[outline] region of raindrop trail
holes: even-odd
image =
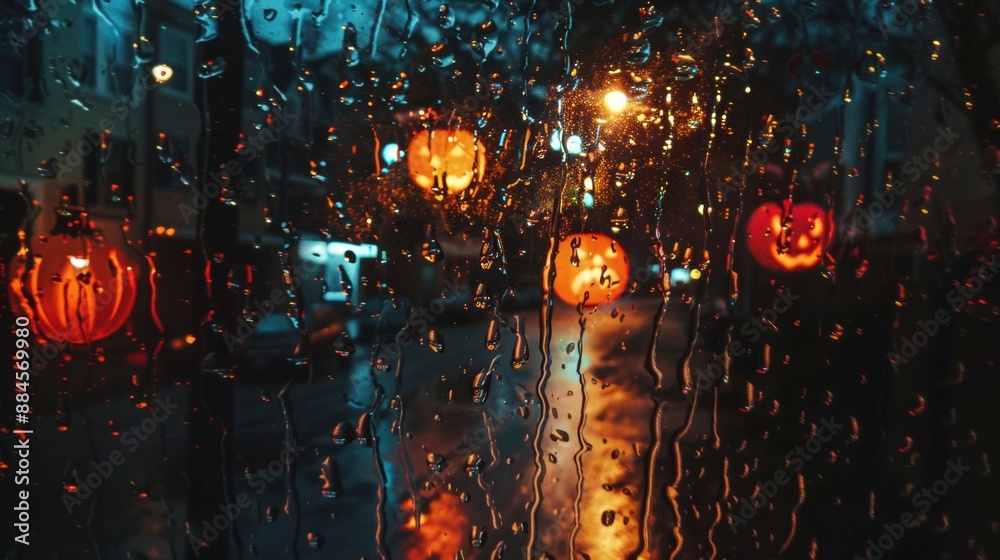
[[[297,543],[301,520],[297,508],[297,494],[294,484],[294,464],[290,461],[286,466],[286,500],[284,508],[285,513],[291,515],[294,520],[293,524],[291,548],[286,550],[294,559],[298,560]],[[291,409],[291,404],[288,392],[294,380],[294,367],[288,380],[281,390],[278,396],[284,418],[286,441],[287,448],[293,448],[294,434],[294,427]],[[292,509],[296,509],[293,516]]]
[[[577,436],[579,448],[574,458],[577,480],[576,494],[574,500],[574,526],[570,536],[569,549],[571,558],[576,558],[576,540],[581,527],[581,507],[584,485],[584,470],[583,459],[590,447],[584,436],[584,432],[587,420],[587,412],[588,396],[585,377],[582,371],[582,363],[586,322],[584,310],[590,292],[585,292],[582,305],[578,308],[580,329],[577,347],[578,358],[576,366],[576,372],[580,379],[581,399],[579,421],[577,425]],[[567,14],[562,42],[564,74],[568,80],[571,75],[572,63],[572,56],[569,46],[569,41],[573,18],[573,5],[570,1],[565,3]],[[565,149],[561,147],[563,158],[566,156]],[[563,133],[562,126],[560,126],[560,139]]]
[[[250,19],[241,14],[238,17],[240,18],[241,30],[244,37],[245,43],[250,50],[255,54],[259,56],[261,54],[255,45],[253,39],[253,35],[248,25]],[[248,14],[252,12],[252,8],[256,4],[256,0],[246,0],[243,10],[243,14]]]
[[[735,215],[733,229],[726,248],[726,277],[728,297],[726,301],[730,317],[733,317],[736,294],[739,294],[733,269],[736,235],[742,213],[743,199],[740,195]],[[708,532],[708,540],[711,551],[710,560],[715,560],[718,555],[718,547],[715,541],[716,530],[723,518],[723,505],[727,500],[729,492],[728,467],[728,460],[723,454],[721,468],[722,483],[715,505],[715,516]],[[711,116],[712,133],[709,139],[703,166],[703,174],[706,186],[710,184],[708,173],[709,154],[717,126],[717,116],[718,104],[721,99],[721,91],[717,88]],[[718,400],[719,394],[718,383],[714,383],[711,417],[711,427],[713,447],[717,452],[721,447],[721,439],[718,432]],[[722,359],[723,371],[722,384],[728,380],[731,363],[731,357],[728,349],[731,343],[733,325],[731,320],[724,333],[724,342]],[[706,187],[706,199],[711,201],[711,197]],[[741,181],[745,181],[744,175]]]
[[[375,20],[369,47],[369,55],[375,57],[377,53],[377,45],[379,37],[379,33],[386,6],[386,0],[380,0],[379,5],[378,13]]]
[[[660,444],[662,436],[663,403],[657,392],[662,389],[663,374],[656,364],[656,350],[662,321],[666,306],[666,295],[662,295],[663,300],[658,308],[654,318],[649,351],[647,355],[646,367],[654,382],[652,399],[654,408],[654,413],[650,421],[651,445],[647,454],[645,468],[646,486],[642,501],[641,508],[642,529],[639,533],[638,551],[629,556],[630,560],[639,559],[650,543],[651,537],[650,532],[649,521],[654,484],[656,459],[660,452]]]
[[[590,446],[583,435],[587,420],[587,411],[588,395],[585,377],[582,371],[583,346],[586,323],[584,312],[589,292],[584,294],[584,303],[578,308],[580,331],[577,346],[578,359],[576,366],[576,372],[579,377],[581,393],[580,419],[577,425],[577,436],[579,448],[574,457],[577,479],[576,495],[574,501],[574,525],[569,542],[570,558],[577,558],[576,549],[576,538],[581,528],[581,506],[584,483],[584,474],[583,457],[588,451]]]
[[[163,324],[157,309],[157,286],[155,280],[158,272],[153,256],[144,251],[129,240],[127,233],[128,229],[126,224],[130,223],[134,216],[134,206],[130,197],[128,207],[128,218],[118,227],[127,247],[140,255],[149,267],[148,283],[150,290],[150,314],[158,335],[158,339],[153,349],[147,352],[146,381],[146,388],[151,386],[155,395],[159,392],[153,382],[155,366],[159,361],[161,352],[165,341]],[[160,500],[165,512],[165,525],[171,532],[173,528],[173,514],[160,484]],[[164,459],[168,458],[166,452],[168,448],[166,429],[159,430]],[[177,557],[174,545],[173,539],[168,539],[168,549],[172,559]],[[234,525],[233,532],[239,552],[239,558],[242,558],[242,546],[239,546],[240,541]]]
[[[526,12],[524,18],[524,31],[523,66],[522,70],[523,74],[523,84],[522,82],[523,94],[522,118],[525,122],[529,120],[528,107],[528,97],[530,50],[530,40],[531,34],[530,29],[531,15],[535,12],[536,0],[532,0],[529,8]]]
[[[739,229],[744,209],[744,200],[743,195],[746,185],[746,178],[745,174],[740,174],[740,186],[731,236],[729,241],[726,264],[726,279],[729,284],[729,296],[726,301],[730,317],[734,317],[735,308],[739,297],[738,278],[733,268],[737,233]],[[721,469],[722,482],[719,497],[716,503],[716,517],[709,530],[709,541],[712,551],[711,560],[715,560],[718,555],[718,547],[715,541],[715,533],[723,518],[723,504],[727,501],[730,494],[729,463],[728,458],[723,454]],[[723,376],[720,381],[724,384],[729,381],[732,358],[729,351],[732,340],[733,325],[731,320],[725,331],[723,356],[722,354]],[[714,396],[712,414],[712,429],[715,450],[721,448],[721,439],[718,433],[718,384],[714,388]],[[751,138],[747,138],[744,159],[749,160]]]
[[[706,297],[710,280],[710,268],[706,267],[703,281],[696,290],[695,301],[688,330],[688,343],[678,365],[678,383],[683,394],[693,395],[685,424],[672,437],[672,447],[675,464],[674,480],[667,489],[667,497],[674,515],[674,525],[672,531],[675,541],[675,548],[671,551],[670,560],[676,559],[683,549],[684,540],[681,529],[682,524],[678,499],[680,495],[678,488],[683,476],[683,459],[680,448],[680,442],[691,427],[698,403],[699,388],[691,373],[691,359],[694,353],[700,327],[700,310],[702,302]],[[708,174],[709,154],[714,133],[714,119],[715,109],[713,106],[713,135],[709,136],[706,155],[702,165],[701,192],[706,209],[703,213],[704,231],[702,243],[702,254],[707,253],[711,234],[713,230]]]
[[[162,484],[159,485],[160,497],[160,501],[165,512],[164,525],[169,533],[173,533],[174,524],[173,521],[173,514],[166,497],[166,493],[163,488]],[[167,538],[167,545],[169,552],[169,557],[173,560],[177,559],[176,551],[174,545],[174,538]],[[164,436],[164,449],[166,449],[166,442]],[[160,431],[165,433],[165,429]]]
[[[699,391],[692,391],[693,397],[685,423],[674,435],[671,442],[675,463],[675,475],[674,480],[667,489],[667,498],[670,503],[675,522],[672,531],[676,547],[671,551],[670,560],[674,560],[680,553],[683,547],[683,537],[681,529],[681,514],[680,510],[678,486],[683,475],[683,460],[680,450],[680,441],[686,434],[692,424],[698,401]]]
[[[379,558],[386,560],[391,558],[386,545],[387,521],[385,511],[386,506],[387,478],[382,458],[379,450],[380,440],[378,433],[378,422],[377,411],[384,397],[384,391],[381,386],[376,384],[376,394],[371,409],[373,464],[379,477],[379,484],[377,488],[376,525],[376,533],[375,537]],[[372,375],[374,382],[374,371]]]
[[[82,327],[81,332],[88,350],[88,362],[83,384],[84,390],[78,392],[76,399],[77,407],[80,412],[81,420],[84,424],[87,436],[88,446],[95,461],[97,460],[97,450],[92,425],[85,411],[81,396],[86,394],[91,387],[93,375],[93,367],[91,342],[85,327],[86,323],[84,319],[82,307],[84,300],[81,287],[79,287],[78,302],[75,311],[78,323]],[[95,553],[98,560],[102,560],[103,557],[94,527],[95,518],[103,492],[99,489],[95,495],[87,518],[87,533],[95,548]],[[64,301],[69,301],[68,296]],[[78,286],[81,281],[77,280]]]
[[[502,525],[502,520],[492,492],[492,487],[486,482],[483,472],[477,474],[479,486],[483,489],[487,505],[490,509],[492,525],[494,529],[499,529]],[[489,470],[493,468],[499,457],[498,451],[492,430],[492,427],[486,412],[482,412],[482,416],[488,439],[490,443],[490,450],[491,458],[489,463],[484,470]]]
[[[550,223],[549,244],[544,271],[543,294],[543,305],[540,311],[540,348],[542,363],[542,370],[535,387],[540,403],[540,412],[537,426],[532,443],[536,471],[533,483],[533,501],[529,515],[529,537],[527,547],[529,558],[533,549],[537,535],[537,514],[542,498],[541,486],[545,468],[541,446],[543,440],[542,433],[550,411],[550,405],[545,389],[551,370],[552,359],[550,349],[552,334],[553,288],[557,272],[555,263],[558,252],[558,225],[562,207],[562,195],[568,183],[567,167],[565,163],[562,168],[562,180],[555,193],[553,214]]]
[[[407,488],[414,505],[414,513],[415,527],[419,532],[420,526],[420,511],[421,503],[416,489],[414,485],[414,472],[411,459],[405,445],[403,434],[404,433],[405,407],[402,397],[398,397],[399,403],[399,411],[397,429],[397,440],[399,445],[400,459],[403,466]],[[403,360],[401,354],[399,360]]]
[[[286,313],[288,318],[301,336],[300,341],[306,355],[308,371],[308,384],[312,384],[314,373],[311,346],[307,329],[303,306],[299,303],[305,301],[301,287],[293,290],[291,280],[295,272],[291,264],[291,245],[289,241],[281,252],[280,266],[289,289],[289,302],[290,308]],[[295,468],[293,461],[286,465],[286,502],[284,508],[285,512],[294,518],[290,553],[295,560],[299,558],[297,549],[301,520],[301,513],[298,509],[298,499],[294,481]],[[295,365],[292,365],[288,380],[278,395],[284,418],[286,433],[286,444],[290,449],[295,438],[291,401],[288,392],[295,379]]]
[[[409,0],[404,0],[407,12],[407,18],[404,26],[405,32],[405,36],[402,42],[403,46],[403,50],[400,54],[400,59],[405,55],[405,51],[409,43],[410,38],[415,27],[414,17],[414,13]]]
[[[672,446],[675,463],[674,480],[667,490],[667,496],[672,508],[675,523],[672,530],[676,546],[671,552],[670,560],[677,558],[683,547],[684,540],[682,535],[678,487],[683,476],[683,459],[680,448],[680,441],[687,433],[692,423],[697,406],[699,393],[698,383],[694,381],[691,372],[691,359],[694,353],[700,327],[700,312],[701,304],[705,297],[710,278],[710,269],[705,270],[703,283],[696,289],[695,304],[691,312],[692,316],[687,333],[688,343],[677,367],[678,383],[683,394],[693,394],[686,422],[682,428],[675,433],[672,439]],[[705,229],[703,248],[707,248],[709,235],[711,231],[710,213],[706,211],[704,215]],[[708,184],[705,180],[705,188],[707,193]]]
[[[223,426],[220,441],[220,456],[223,497],[227,505],[234,503],[232,497],[230,487],[231,481],[230,472],[229,457],[226,451],[227,442],[231,437],[230,427]],[[229,536],[230,545],[238,551],[238,560],[242,559],[243,555],[243,549],[242,544],[239,538],[235,523],[228,532]],[[164,445],[165,443],[165,433],[164,435]]]
[[[637,550],[629,556],[630,560],[640,558],[650,545],[651,538],[650,529],[650,512],[653,496],[656,460],[659,455],[662,435],[663,399],[659,396],[663,388],[664,375],[657,365],[656,351],[662,323],[669,299],[669,290],[664,288],[666,261],[663,250],[660,227],[666,183],[659,190],[656,220],[657,225],[655,249],[659,264],[658,283],[661,297],[661,301],[655,314],[645,366],[652,379],[653,385],[651,392],[654,412],[650,419],[650,427],[651,441],[644,468],[645,472],[645,490],[641,505],[641,528]]]
[[[723,513],[723,506],[729,497],[730,485],[728,474],[728,458],[723,455],[721,467],[722,471],[722,482],[718,498],[715,504],[715,517],[709,529],[708,535],[708,539],[712,552],[709,560],[715,560],[718,556],[718,547],[715,541],[715,533],[724,516]],[[718,431],[718,402],[719,390],[716,386],[713,390],[712,417],[713,446],[717,451],[721,446],[721,441]]]
[[[297,275],[292,264],[291,248],[293,244],[289,240],[281,254],[281,261],[280,265],[288,288],[289,298],[289,310],[285,313],[293,326],[300,334],[300,348],[305,357],[308,374],[307,383],[311,386],[313,382],[315,373],[314,361],[312,357],[312,346],[309,335],[304,304],[306,299],[300,282],[298,287],[293,287],[292,279]],[[297,234],[289,230],[288,237],[297,236]]]
[[[788,549],[792,543],[797,529],[797,521],[798,511],[805,499],[805,481],[804,477],[801,473],[797,475],[798,498],[790,514],[790,520],[791,524],[788,536],[779,551],[780,554],[784,554]]]
[[[97,450],[91,422],[85,411],[86,409],[79,396],[86,395],[92,384],[93,362],[88,358],[87,372],[83,384],[84,390],[78,391],[76,400],[81,420],[85,427],[88,445],[93,459],[97,461]],[[103,560],[103,556],[95,529],[95,516],[98,512],[103,494],[103,485],[100,485],[95,493],[87,519],[86,530],[89,537],[95,548],[95,556],[97,560]],[[77,309],[78,321],[81,326],[86,324],[82,319],[80,307],[85,298],[80,297]],[[89,340],[86,334],[86,329],[82,329],[87,347],[89,356],[93,355]]]

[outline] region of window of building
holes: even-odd
[[[131,142],[123,136],[114,136],[95,130],[86,130],[82,140],[94,147],[84,159],[84,194],[87,205],[92,208],[128,208],[128,198],[134,195],[134,167],[130,161]]]
[[[189,36],[174,28],[164,27],[159,31],[158,54],[158,63],[168,66],[171,71],[171,75],[164,85],[165,89],[186,95],[191,95],[193,88],[193,42]]]
[[[191,189],[189,182],[193,180],[191,168],[192,143],[190,139],[178,135],[167,133],[161,133],[154,155],[155,159],[153,174],[154,185],[158,188],[167,190],[184,191]]]
[[[81,13],[80,22],[80,47],[78,55],[84,64],[79,78],[84,86],[97,93],[111,96],[123,94],[131,89],[133,73],[133,44],[135,40],[134,30],[130,25],[131,17],[116,17],[117,10],[106,7],[106,11],[97,12],[92,8],[85,8]],[[107,6],[114,6],[114,1]],[[110,18],[116,18],[113,23]]]
[[[39,101],[42,95],[39,90],[40,76],[40,46],[37,30],[25,31],[23,18],[12,16],[0,18],[0,48],[0,92],[19,99],[26,97],[33,101]]]

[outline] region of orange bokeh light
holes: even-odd
[[[456,194],[468,188],[474,178],[482,178],[485,166],[484,149],[471,132],[464,130],[437,129],[432,131],[420,130],[410,141],[406,157],[410,178],[419,186],[437,193]]]
[[[31,317],[33,326],[39,329],[39,334],[50,340],[75,344],[85,344],[106,338],[119,330],[130,316],[137,296],[136,268],[119,249],[107,243],[100,243],[86,236],[75,238],[67,235],[37,236],[32,243],[34,264],[27,273],[27,251],[21,251],[10,265],[9,292],[13,307],[17,313]]]
[[[568,236],[560,242],[558,254],[555,261],[556,276],[553,288],[555,295],[564,302],[575,305],[583,301],[586,293],[588,303],[596,305],[614,301],[624,293],[630,273],[629,260],[621,246],[609,236],[595,233],[581,233]]]
[[[759,264],[771,270],[794,272],[810,269],[821,262],[833,237],[833,224],[832,211],[828,211],[813,203],[800,203],[792,205],[790,201],[784,201],[781,206],[775,203],[766,203],[757,208],[750,216],[747,227],[747,242],[750,253]]]

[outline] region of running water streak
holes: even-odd
[[[549,234],[549,245],[543,272],[543,304],[540,310],[540,332],[541,374],[536,384],[536,391],[540,404],[540,412],[536,429],[532,442],[536,472],[533,481],[533,500],[529,514],[528,543],[527,548],[529,556],[534,553],[537,536],[537,515],[543,498],[542,491],[542,483],[545,473],[542,445],[542,433],[550,412],[550,404],[546,389],[546,384],[551,374],[552,357],[550,349],[552,336],[553,290],[557,272],[555,265],[559,242],[558,235],[558,226],[562,202],[562,193],[566,186],[568,178],[564,165],[561,185],[556,191],[553,214],[551,220]]]
[[[584,336],[587,320],[584,312],[589,294],[585,294],[583,302],[578,309],[580,330],[577,345],[577,352],[576,373],[579,379],[581,395],[581,401],[576,433],[579,448],[574,455],[574,461],[577,479],[576,492],[573,505],[574,517],[574,524],[569,540],[570,558],[576,558],[576,542],[577,536],[582,527],[581,518],[581,506],[584,488],[584,455],[590,450],[591,446],[587,441],[584,434],[587,418],[588,389],[587,388],[586,377],[582,370],[584,346]]]

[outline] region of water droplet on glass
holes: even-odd
[[[625,57],[627,64],[634,66],[645,64],[649,59],[651,55],[651,45],[645,33],[639,32],[628,36],[625,42]]]
[[[340,277],[339,281],[341,290],[347,300],[351,299],[353,292],[353,284],[348,273],[343,265],[338,265],[338,270]]]
[[[336,461],[332,457],[328,457],[322,462],[320,478],[322,482],[321,495],[325,498],[336,498],[341,497],[344,493],[339,467]]]
[[[342,52],[345,63],[348,67],[354,67],[360,63],[360,55],[357,44],[358,40],[357,35],[357,29],[353,23],[347,23],[343,28]]]
[[[675,54],[672,58],[675,66],[674,81],[687,81],[696,77],[698,73],[698,68],[695,59],[689,55],[683,54]]]
[[[427,344],[435,353],[443,353],[445,349],[444,337],[440,330],[436,328],[431,328],[427,334]]]
[[[372,445],[373,437],[371,414],[370,410],[362,413],[358,420],[356,433],[357,441],[359,444],[366,447]]]
[[[518,369],[522,367],[529,361],[529,355],[528,342],[524,330],[524,324],[520,316],[514,316],[514,322],[515,338],[514,347],[511,359],[511,368]]]
[[[421,255],[427,262],[436,263],[443,259],[444,255],[443,249],[437,240],[433,224],[429,224],[425,229],[425,239],[421,248]]]
[[[429,471],[441,473],[446,463],[445,457],[439,454],[435,453],[428,453],[426,457],[426,461]]]
[[[476,308],[481,309],[487,309],[490,307],[493,300],[491,292],[485,284],[479,283],[476,288],[473,299],[473,302]]]
[[[438,16],[438,22],[441,27],[445,29],[449,29],[453,27],[456,21],[455,14],[447,4],[442,4],[439,9]]]
[[[491,269],[501,260],[502,256],[500,241],[497,234],[487,228],[484,228],[484,236],[480,256],[480,265],[483,270],[487,270]]]
[[[334,428],[331,436],[332,442],[336,445],[344,445],[350,442],[354,437],[354,430],[350,423],[345,421],[337,423]]]
[[[443,41],[436,44],[431,47],[432,64],[437,67],[442,68],[451,66],[455,61],[454,53],[447,41]]]
[[[493,20],[488,20],[475,29],[475,34],[471,45],[473,49],[479,56],[481,60],[485,60],[495,48],[497,44],[498,34],[498,28]]]
[[[602,513],[601,520],[602,525],[606,526],[611,526],[614,522],[616,516],[616,512],[612,510],[606,510]]]
[[[223,57],[219,57],[215,59],[205,62],[199,67],[198,74],[199,78],[205,79],[221,75],[226,70],[226,59]]]
[[[472,399],[475,404],[484,404],[488,396],[492,378],[492,374],[494,367],[500,356],[494,358],[489,367],[482,370],[473,378],[472,385]]]
[[[465,467],[466,472],[471,475],[480,473],[483,466],[483,460],[481,456],[472,452],[467,459]]]
[[[490,351],[494,351],[499,348],[501,337],[501,319],[495,315],[490,318],[484,342],[485,348]]]
[[[487,538],[487,530],[486,526],[473,526],[470,537],[470,542],[474,548],[481,548],[485,545]]]
[[[354,355],[356,348],[348,332],[345,329],[338,337],[333,346],[333,350],[336,355],[340,357],[349,357]]]

